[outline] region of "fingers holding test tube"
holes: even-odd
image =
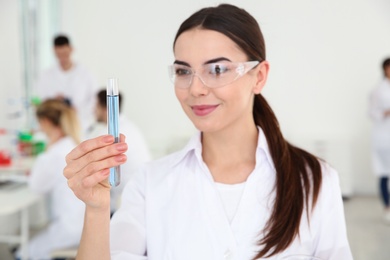
[[[73,149],[66,157],[66,166],[64,169],[64,176],[67,178],[69,186],[78,198],[88,205],[94,208],[104,208],[109,207],[110,201],[110,187],[108,180],[110,168],[118,166],[124,163],[128,159],[124,153],[127,151],[127,145],[125,142],[125,136],[121,134],[120,137],[119,143],[115,143],[114,137],[111,135],[106,135],[87,140],[83,142]]]

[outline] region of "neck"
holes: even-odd
[[[58,141],[65,136],[64,132],[59,128],[54,128],[48,133],[46,133],[48,137],[49,141],[48,143],[48,147],[49,147]]]
[[[73,63],[70,61],[65,63],[60,63],[60,65],[62,69],[62,70],[66,71],[70,70],[73,66]]]
[[[203,147],[202,154],[204,162],[207,164],[213,177],[216,182],[226,183],[231,184],[244,182],[250,174],[254,168],[256,163],[256,153],[258,134],[257,126],[254,123],[249,126],[241,126],[216,133],[204,133],[202,136],[202,143]]]

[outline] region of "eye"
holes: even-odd
[[[178,67],[180,66],[176,67],[175,68],[175,75],[178,76],[182,76],[191,75],[192,73],[191,69],[188,67],[182,66]]]
[[[217,76],[225,73],[229,71],[229,69],[227,65],[219,63],[214,63],[216,64],[210,64],[209,67],[209,73]]]

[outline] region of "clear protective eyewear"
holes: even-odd
[[[201,68],[197,71],[188,66],[180,64],[176,64],[169,65],[169,75],[171,80],[177,88],[188,88],[191,86],[194,76],[198,77],[204,85],[210,88],[216,88],[225,86],[233,82],[243,76],[249,71],[259,64],[259,61],[235,62],[229,62],[224,61],[220,62],[207,64],[202,65]]]

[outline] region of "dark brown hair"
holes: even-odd
[[[387,59],[384,59],[382,63],[382,67],[384,74],[385,78],[387,76],[386,73],[387,66],[388,68],[390,65],[390,58],[385,58]]]
[[[106,108],[107,108],[107,93],[106,89],[101,89],[96,95],[98,103],[101,107]],[[119,98],[119,111],[121,111],[122,103],[122,95],[120,92],[118,96]]]
[[[322,179],[321,167],[318,159],[305,151],[290,144],[283,137],[278,122],[274,113],[263,96],[259,94],[254,96],[253,115],[255,123],[262,128],[265,134],[276,171],[276,182],[275,187],[276,195],[271,216],[264,230],[260,231],[263,237],[257,242],[263,248],[253,258],[269,257],[281,252],[288,247],[299,233],[301,219],[305,206],[309,217],[309,208],[315,206],[321,185]],[[247,54],[248,60],[264,61],[266,58],[264,38],[257,22],[246,10],[228,4],[221,5],[202,9],[193,14],[181,24],[174,41],[174,47],[178,37],[185,31],[195,28],[212,30],[222,33],[232,40]]]
[[[54,47],[59,47],[68,46],[72,45],[70,43],[70,41],[68,37],[64,35],[58,35],[54,38],[53,43]]]

